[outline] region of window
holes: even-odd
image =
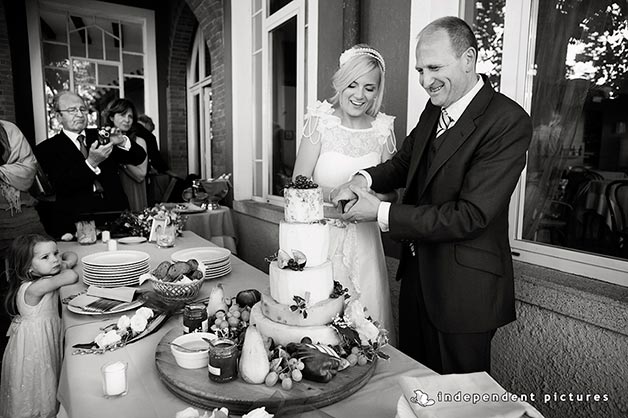
[[[284,185],[290,181],[295,162],[298,143],[301,134],[306,97],[306,86],[304,62],[305,52],[306,23],[305,0],[263,2],[251,0],[252,35],[253,99],[255,125],[254,132],[255,137],[253,179],[253,196],[269,202],[281,204]]]
[[[30,27],[39,26],[39,30],[29,30],[29,42],[31,49],[39,50],[40,54],[33,54],[31,61],[36,132],[39,140],[51,136],[60,130],[52,104],[53,95],[64,89],[75,91],[84,98],[89,107],[89,127],[100,126],[99,115],[108,103],[115,98],[125,97],[133,101],[139,113],[158,114],[156,95],[156,61],[154,45],[154,20],[151,12],[127,8],[123,6],[112,8],[105,3],[90,1],[81,2],[81,7],[62,1],[29,0],[27,10]]]
[[[476,0],[473,6],[465,10],[464,17],[465,21],[470,24],[477,37],[479,52],[478,50],[477,71],[487,75],[493,87],[499,91],[500,87],[500,81],[502,60],[504,25],[504,17],[506,0]]]
[[[210,54],[201,30],[198,28],[188,65],[187,85],[188,91],[188,172],[198,174],[203,178],[209,178],[222,173],[212,173],[211,167],[212,143],[211,117],[212,113],[211,61]]]
[[[533,124],[533,138],[528,154],[528,163],[511,208],[516,225],[513,229],[513,249],[523,260],[628,286],[628,151],[628,53],[628,4],[614,0],[560,0],[523,2],[524,6],[509,1],[474,1],[464,15],[475,17],[474,25],[479,34],[480,49],[495,50],[485,56],[494,57],[503,52],[500,65],[515,69],[516,76],[504,81],[505,70],[499,87],[529,110]],[[502,44],[496,44],[476,17],[501,16],[497,28],[504,22]],[[516,46],[528,46],[523,60]],[[515,17],[514,13],[523,11],[523,15]]]

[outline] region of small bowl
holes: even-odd
[[[170,345],[172,353],[178,365],[183,368],[188,369],[197,369],[207,367],[209,355],[209,346],[207,342],[202,339],[203,337],[212,340],[217,338],[215,334],[202,332],[185,334],[174,339],[172,342],[179,345],[193,349],[207,347],[206,349],[196,352],[186,352],[172,345]]]

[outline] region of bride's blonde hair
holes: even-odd
[[[375,117],[378,113],[382,103],[385,81],[385,63],[380,53],[366,44],[358,44],[347,50],[342,53],[339,60],[339,67],[332,78],[332,85],[336,93],[329,99],[333,106],[338,105],[341,92],[346,89],[349,85],[362,76],[376,69],[378,70],[380,76],[379,79],[377,95],[373,102],[365,112],[369,115]]]

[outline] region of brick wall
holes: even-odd
[[[0,1],[0,119],[15,122],[15,109],[13,85],[12,66],[7,28],[6,13],[3,1]]]
[[[170,53],[168,69],[167,103],[168,111],[168,147],[169,163],[172,171],[182,176],[187,175],[187,109],[186,88],[187,64],[196,25],[196,19],[185,1],[172,2],[170,14],[173,18],[170,35]]]
[[[170,56],[167,95],[168,107],[168,144],[171,168],[179,174],[187,174],[187,138],[186,83],[187,63],[197,22],[205,38],[211,57],[211,64],[213,103],[212,129],[213,133],[212,148],[212,176],[230,171],[231,163],[226,156],[230,154],[227,149],[230,143],[227,139],[227,122],[225,114],[224,33],[224,13],[222,0],[185,0],[185,3],[181,2],[173,4],[172,9],[173,22],[170,43]]]

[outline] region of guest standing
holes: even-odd
[[[101,145],[98,140],[98,133],[96,129],[86,129],[88,108],[80,97],[75,92],[63,91],[56,95],[53,103],[57,118],[63,128],[62,132],[40,143],[35,149],[36,156],[54,187],[56,192],[56,199],[53,209],[53,223],[49,231],[57,238],[67,232],[74,233],[76,229],[75,224],[80,218],[97,212],[122,211],[129,208],[128,200],[122,188],[119,176],[119,164],[139,164],[146,159],[146,152],[126,136],[121,134],[111,135],[109,144]]]
[[[29,144],[19,128],[11,122],[0,120],[0,293],[5,294],[7,283],[2,278],[2,274],[5,270],[5,254],[11,243],[18,236],[29,233],[44,233],[44,228],[34,207],[36,201],[28,192],[32,185],[36,175],[37,163]],[[3,309],[0,313],[0,353],[2,353],[6,344],[6,333],[11,319]]]
[[[28,233],[43,233],[44,230],[34,206],[36,201],[28,192],[34,181],[37,169],[37,161],[27,140],[17,126],[8,121],[0,120],[0,259],[14,238],[20,235]]]
[[[65,253],[60,257],[55,242],[38,234],[29,234],[15,238],[8,253],[9,267],[8,279],[10,288],[5,300],[5,307],[13,317],[9,333],[9,343],[3,357],[3,364],[0,382],[0,417],[9,418],[55,417],[58,409],[56,395],[62,357],[62,334],[61,319],[58,312],[58,288],[78,282],[78,273],[72,269],[77,263],[77,255],[73,253]]]
[[[147,144],[143,137],[137,136],[137,131],[133,128],[137,123],[137,115],[136,108],[130,100],[126,99],[116,99],[109,103],[103,112],[103,120],[106,125],[117,128],[133,142],[141,147],[146,152],[147,148]],[[138,165],[126,164],[121,164],[120,178],[122,186],[129,201],[130,209],[136,212],[140,211],[147,207],[146,177],[148,166],[148,156]]]
[[[169,169],[168,165],[161,155],[157,143],[157,139],[153,132],[154,132],[155,126],[152,120],[149,116],[143,114],[138,116],[137,120],[137,124],[134,125],[137,135],[141,137],[145,140],[147,145],[148,165],[149,173],[153,172],[158,173],[166,173]]]
[[[357,45],[343,52],[339,59],[339,67],[331,80],[335,93],[330,102],[318,102],[309,109],[293,175],[313,176],[313,180],[322,187],[326,198],[333,188],[339,186],[357,171],[390,159],[396,150],[393,129],[394,118],[379,111],[384,93],[385,63],[380,53],[367,45]],[[379,322],[388,330],[391,342],[395,343],[395,329],[393,321],[387,271],[380,233],[376,222],[369,222],[340,229],[332,228],[332,258],[335,278],[347,286],[352,296],[358,298],[367,309],[367,314]],[[382,199],[391,199],[397,196],[392,193]]]
[[[494,91],[487,78],[476,73],[477,43],[471,28],[460,18],[446,17],[432,22],[420,32],[416,49],[416,66],[421,84],[430,97],[417,125],[405,140],[399,152],[390,160],[355,176],[333,196],[334,202],[351,198],[345,218],[352,221],[377,220],[381,229],[405,243],[398,273],[401,283],[399,308],[400,324],[400,350],[439,373],[463,373],[490,370],[491,341],[497,328],[515,320],[513,268],[508,235],[508,208],[510,199],[526,161],[526,153],[532,134],[530,118],[520,106],[505,96]],[[406,190],[401,204],[382,202],[364,189],[369,187],[378,193],[405,186]]]

